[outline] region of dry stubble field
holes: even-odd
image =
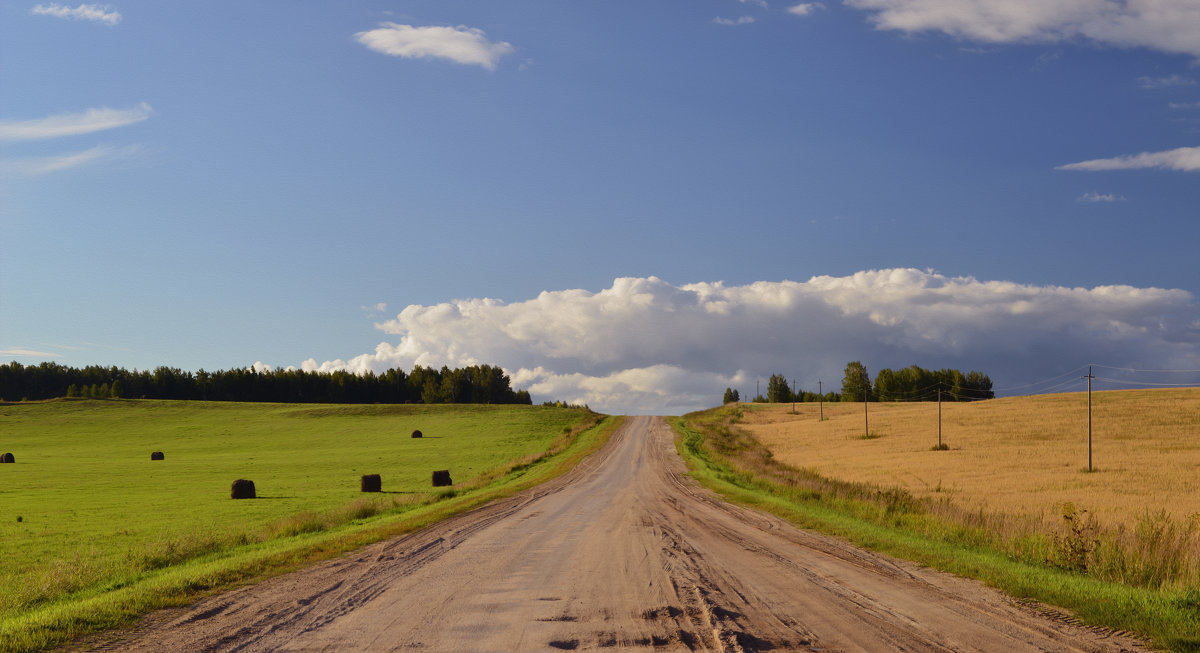
[[[818,404],[798,403],[795,415],[790,404],[747,404],[743,424],[783,462],[837,479],[903,487],[918,496],[946,497],[959,506],[1016,515],[1043,515],[1048,521],[1060,519],[1064,502],[1086,510],[1102,525],[1133,527],[1144,515],[1164,510],[1181,524],[1200,519],[1200,388],[1093,392],[1093,473],[1088,473],[1087,393],[1078,393],[1006,398],[973,403],[942,403],[942,437],[950,451],[931,451],[938,438],[937,403],[871,403],[868,418],[872,438],[864,439],[863,403],[825,403],[823,422],[818,420]]]

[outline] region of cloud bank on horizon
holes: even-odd
[[[727,286],[720,282],[674,285],[657,278],[617,278],[610,288],[596,292],[576,289],[541,292],[535,299],[510,303],[484,298],[411,306],[376,327],[399,338],[348,360],[304,361],[303,370],[378,372],[394,367],[495,364],[507,369],[517,387],[529,389],[536,401],[559,399],[614,413],[678,413],[717,404],[725,387],[737,387],[746,398],[753,394],[755,382],[777,372],[796,378],[801,388],[815,390],[820,378],[828,389],[838,389],[846,362],[861,359],[871,371],[915,365],[980,370],[990,375],[999,390],[1061,374],[1090,362],[1145,368],[1200,368],[1200,304],[1184,290],[1120,286],[1072,288],[980,280],[912,269],[861,271],[845,277],[817,276],[805,282],[786,281]]]

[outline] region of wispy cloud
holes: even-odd
[[[1195,102],[1187,102],[1179,103],[1173,102],[1168,104],[1168,107],[1173,110],[1177,110],[1200,109],[1200,101]]]
[[[1145,152],[1134,155],[1126,155],[1109,158],[1091,160],[1059,166],[1055,169],[1066,170],[1100,171],[1157,168],[1182,171],[1200,171],[1200,147],[1182,147],[1171,150],[1159,152]]]
[[[118,148],[101,145],[84,151],[67,154],[39,157],[17,158],[8,158],[0,160],[0,176],[37,176],[79,167],[105,160],[113,160],[133,156],[143,151],[142,146],[134,145]]]
[[[750,16],[742,16],[735,19],[724,18],[720,17],[715,17],[712,21],[716,24],[728,26],[733,26],[755,23],[755,18]]]
[[[738,0],[742,4],[749,4],[761,7],[761,8],[766,9],[768,8],[768,3],[764,0]]]
[[[1195,79],[1177,74],[1173,74],[1169,76],[1156,78],[1145,76],[1139,77],[1135,80],[1140,88],[1151,89],[1168,87],[1191,86],[1197,84]]]
[[[122,19],[121,14],[107,5],[87,4],[81,4],[73,9],[57,3],[49,4],[38,4],[32,8],[31,13],[38,15],[46,15],[73,20],[84,20],[98,22],[110,25],[117,25]]]
[[[17,357],[26,358],[61,358],[61,355],[53,353],[38,351],[22,347],[11,347],[13,348],[0,349],[0,359],[5,358],[13,358]]]
[[[938,31],[957,38],[994,43],[1025,42],[1062,42],[1085,38],[1097,44],[1115,47],[1143,47],[1169,53],[1185,54],[1200,58],[1200,3],[1191,0],[974,0],[967,2],[949,2],[942,0],[845,0],[845,5],[869,12],[871,21],[880,29],[909,32]]]
[[[793,5],[788,8],[786,12],[799,16],[807,16],[813,13],[814,11],[825,8],[825,4],[818,2],[814,2],[810,3],[802,3]]]
[[[477,65],[493,71],[502,57],[515,51],[513,46],[506,42],[488,40],[483,30],[464,26],[452,27],[433,26],[427,27],[417,27],[385,21],[378,29],[356,33],[354,38],[371,50],[393,56],[409,58],[443,59],[466,65]]]
[[[1070,288],[946,276],[929,271],[896,269],[859,272],[845,277],[818,276],[804,282],[782,281],[730,286],[718,282],[674,285],[653,277],[616,279],[608,290],[550,290],[526,301],[507,303],[492,299],[468,299],[427,306],[413,304],[377,327],[395,338],[352,360],[304,361],[303,369],[381,371],[393,366],[497,364],[509,371],[518,387],[530,388],[536,399],[563,399],[611,412],[678,412],[717,404],[726,385],[752,394],[754,380],[778,372],[797,378],[802,388],[815,388],[818,377],[836,389],[846,362],[861,359],[871,371],[917,364],[930,368],[951,367],[983,370],[1000,386],[1038,381],[1094,359],[1118,360],[1131,366],[1200,368],[1200,305],[1187,291],[1121,286]]]
[[[19,121],[9,120],[0,120],[0,141],[14,141],[47,139],[91,133],[120,127],[144,121],[152,115],[152,108],[146,103],[141,103],[138,107],[127,109],[93,108],[80,113],[60,114],[43,118]]]
[[[1042,70],[1062,58],[1063,52],[1062,50],[1057,50],[1052,52],[1045,52],[1039,55],[1032,66],[1033,70]]]
[[[1125,201],[1126,197],[1110,193],[1103,194],[1095,192],[1087,192],[1080,196],[1076,201],[1095,203],[1107,203]]]

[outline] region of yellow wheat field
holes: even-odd
[[[874,438],[864,439],[863,403],[824,404],[825,421],[818,421],[818,404],[796,404],[798,414],[791,414],[792,404],[746,404],[744,425],[782,461],[832,478],[902,487],[919,496],[946,496],[960,506],[1012,514],[1057,516],[1066,501],[1089,511],[1101,524],[1131,526],[1148,511],[1164,510],[1179,520],[1200,519],[1200,389],[1175,389],[1093,392],[1093,462],[1096,472],[1088,473],[1088,417],[1086,392],[1009,398],[972,403],[942,403],[942,437],[950,451],[931,451],[938,438],[937,403],[873,403],[868,406],[867,423]]]

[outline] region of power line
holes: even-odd
[[[1195,387],[1197,383],[1163,383],[1143,382],[1121,379],[1121,380],[1102,377],[1094,377],[1098,380],[1106,381],[1118,384],[1143,386],[1150,387]]]
[[[1048,387],[1037,393],[1029,393],[1032,394],[1049,394],[1066,388],[1078,382],[1078,378],[1072,378],[1061,382],[1053,386]]]
[[[1057,376],[1027,384],[998,388],[992,388],[997,392],[1003,392],[1037,386],[1046,383],[1054,382],[1068,377],[1072,377],[1086,368],[1086,365],[1082,365],[1063,374]]]
[[[1200,369],[1195,370],[1173,369],[1140,369],[1134,368],[1109,366],[1098,364],[1092,364],[1094,367],[1138,373],[1200,373]]]

